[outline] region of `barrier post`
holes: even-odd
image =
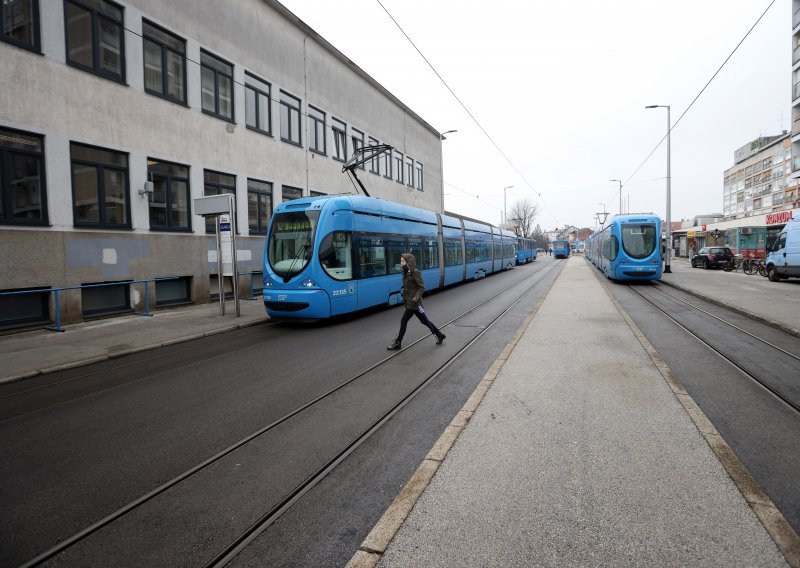
[[[53,291],[55,294],[55,314],[56,324],[55,328],[50,326],[44,328],[47,330],[61,332],[65,331],[60,325],[60,310],[59,289],[54,289]]]

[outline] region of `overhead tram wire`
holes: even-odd
[[[623,185],[626,185],[638,172],[667,138],[670,134],[707,88],[759,23],[775,3],[775,0],[772,0],[763,12],[749,29],[743,37],[696,96],[675,122],[670,126],[669,130],[637,168],[627,179]],[[616,190],[613,195],[616,195]]]
[[[542,201],[545,207],[549,211],[540,192],[536,190],[484,128],[461,100],[443,78],[404,30],[380,0],[376,1],[408,41],[434,73],[472,120],[512,168],[528,186]]]

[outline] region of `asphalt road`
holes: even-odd
[[[652,299],[686,327],[786,396],[795,403],[800,402],[800,364],[795,360],[687,305],[669,298],[665,293],[684,300],[796,355],[800,355],[800,341],[795,337],[751,319],[661,284],[624,285],[605,280],[606,284],[669,366],[671,370],[796,531],[800,532],[800,486],[797,473],[800,469],[800,414],[686,332],[643,299],[637,292]]]
[[[228,448],[229,453],[52,558],[45,565],[198,566],[207,562],[366,427],[470,341],[541,276],[546,279],[395,416],[235,559],[232,566],[299,566],[344,565],[491,365],[558,272],[558,261],[545,256],[533,264],[431,295],[425,303],[430,318],[440,327],[474,305],[476,309],[443,329],[448,339],[439,347],[431,337],[412,347],[413,341],[427,336],[427,329],[412,320],[401,353],[294,417],[286,414],[390,356],[385,347],[396,334],[401,309],[382,310],[333,322],[313,325],[269,324],[25,381],[24,394],[17,383],[0,389],[0,565],[17,566]],[[231,446],[271,424],[276,426],[233,450]]]

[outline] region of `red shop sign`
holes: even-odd
[[[769,225],[779,224],[786,223],[792,219],[792,211],[781,211],[781,212],[769,214],[766,217],[766,224]]]

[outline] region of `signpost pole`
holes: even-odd
[[[224,294],[224,282],[221,240],[220,217],[218,214],[215,218],[216,234],[217,256],[218,285],[218,289],[220,305],[220,315],[225,315]]]
[[[239,293],[238,270],[237,256],[236,237],[237,228],[236,211],[234,196],[230,194],[229,201],[229,208],[231,224],[230,228],[231,232],[232,258],[232,284],[234,299],[235,313],[236,317],[240,317],[240,304]]]

